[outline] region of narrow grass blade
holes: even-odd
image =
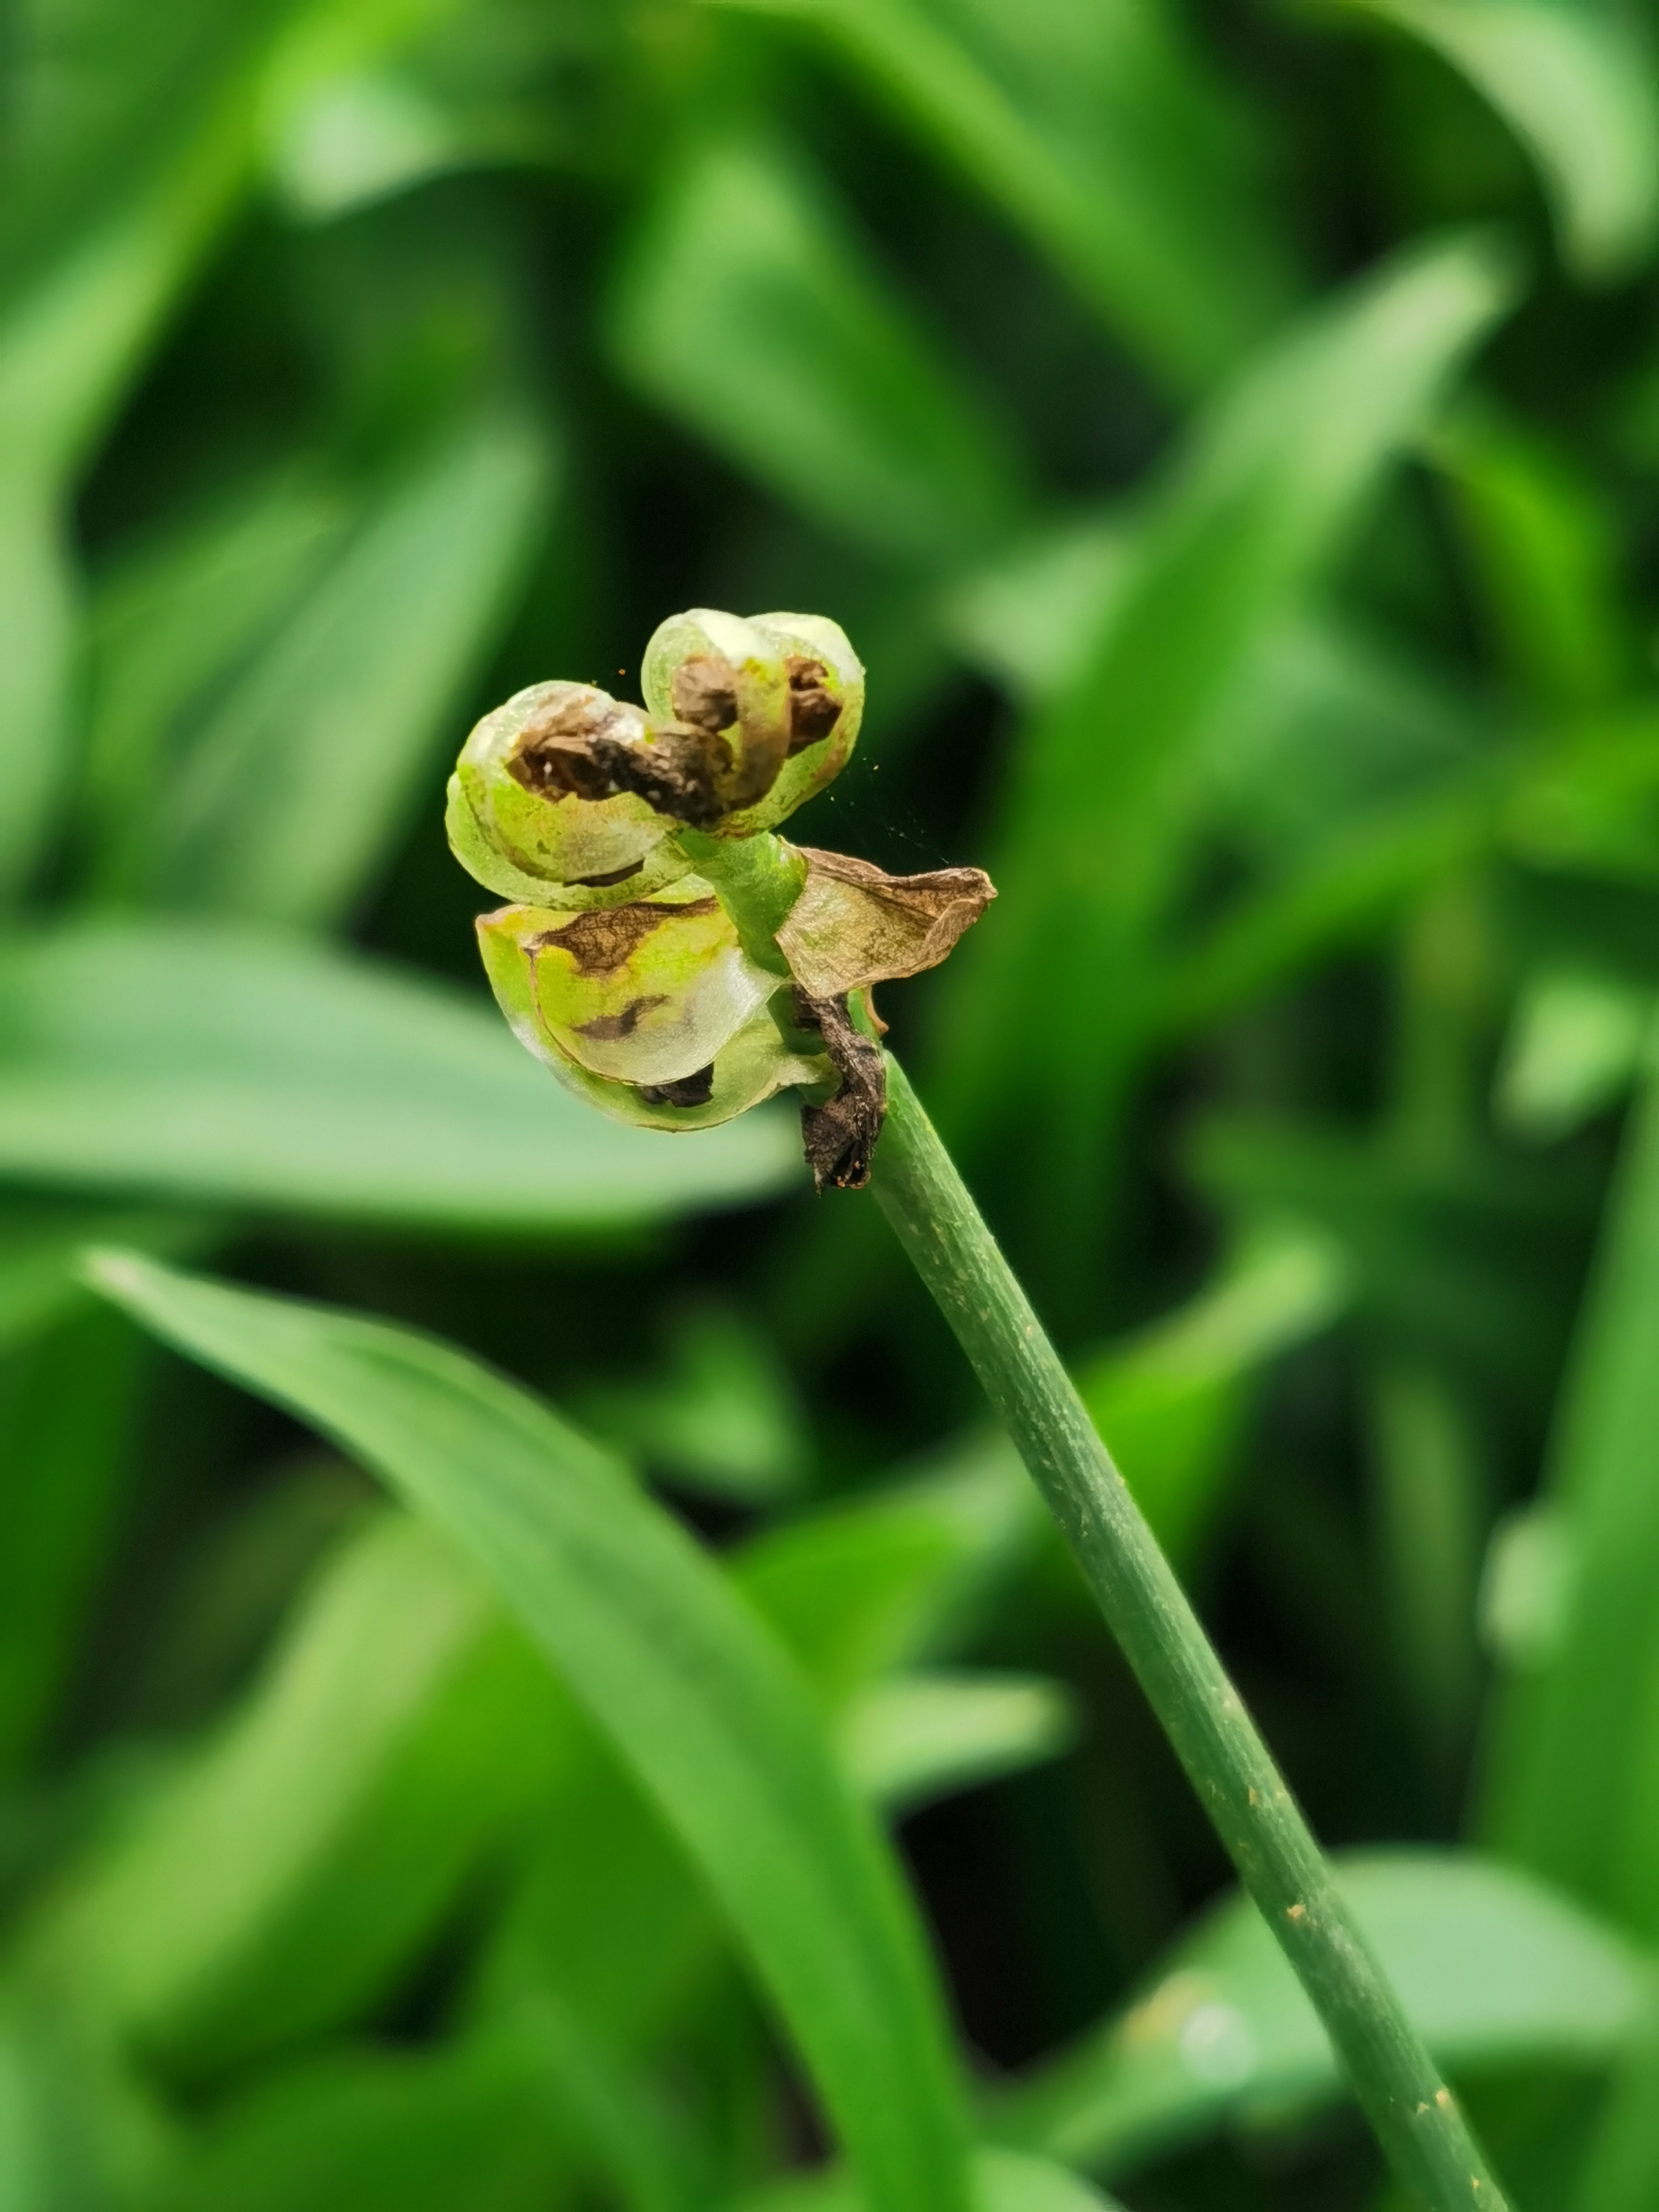
[[[307,1419],[379,1472],[478,1562],[551,1657],[574,1694],[611,1738],[700,1866],[800,2048],[875,2212],[957,2212],[967,2203],[966,2119],[940,1996],[897,1871],[841,1771],[809,1696],[778,1648],[690,1539],[606,1458],[538,1403],[445,1346],[380,1323],[180,1276],[127,1255],[100,1261],[97,1279],[131,1311],[183,1350]]]
[[[1003,896],[991,923],[963,946],[945,981],[941,1101],[947,1124],[974,1146],[1006,1137],[1018,1103],[1021,1137],[1048,1193],[1039,1225],[1063,1249],[1092,1215],[1102,1171],[1101,1119],[1148,974],[1139,945],[1181,878],[1194,759],[1203,732],[1263,635],[1330,565],[1407,441],[1419,430],[1508,299],[1508,280],[1487,245],[1462,238],[1412,252],[1328,306],[1255,365],[1207,417],[1153,498],[1133,554],[1130,580],[1113,589],[1099,631],[1073,684],[1040,712],[1022,750],[992,871]]]
[[[1133,1471],[1133,1494],[1162,1545],[1183,1570],[1196,1559],[1219,1510],[1229,1456],[1253,1395],[1252,1387],[1276,1355],[1321,1333],[1346,1309],[1353,1293],[1349,1267],[1337,1240],[1317,1231],[1287,1225],[1268,1226],[1252,1235],[1206,1291],[1137,1336],[1096,1356],[1076,1372],[1079,1392],[1096,1426]]]
[[[330,2027],[361,2019],[419,1953],[484,1850],[535,1798],[560,1746],[561,1696],[525,1639],[503,1623],[484,1583],[426,1528],[386,1515],[327,1564],[254,1690],[213,1742],[155,1789],[114,1838],[73,1874],[26,1937],[26,1955],[70,1990],[82,2014],[174,2082],[210,2083]]]
[[[1489,1779],[1485,1832],[1497,1846],[1650,1936],[1659,1936],[1659,1611],[1653,1600],[1659,1565],[1659,1486],[1653,1480],[1653,1439],[1659,1423],[1659,1370],[1652,1354],[1659,1324],[1659,1092],[1650,1079],[1632,1116],[1554,1437],[1546,1494],[1555,1510],[1568,1568],[1566,1608],[1551,1651],[1509,1681],[1499,1707]]]
[[[678,1138],[620,1129],[566,1098],[477,1000],[380,964],[225,924],[106,922],[20,936],[0,951],[0,1171],[24,1184],[442,1229],[540,1234],[609,1222],[643,1221],[771,1193],[799,1175],[797,1138],[787,1121],[752,1115],[715,1132]]]
[[[158,872],[169,902],[303,925],[345,916],[400,830],[465,682],[475,672],[504,619],[545,520],[552,461],[544,431],[528,415],[498,408],[464,414],[390,485],[345,548],[207,719],[169,783],[160,818]]]
[[[924,568],[953,568],[996,542],[1020,514],[1025,495],[1008,434],[873,262],[798,153],[786,156],[764,138],[729,135],[690,149],[664,175],[662,192],[617,276],[607,313],[611,352],[631,382],[823,527],[881,557]]]
[[[417,2050],[345,2050],[268,2074],[226,2105],[181,2145],[144,2201],[147,2212],[522,2212],[572,2185],[574,2159],[544,2055],[526,2033],[497,2029],[460,2043]]]
[[[14,896],[33,872],[63,792],[72,722],[67,690],[78,597],[66,540],[65,512],[71,481],[180,289],[229,210],[252,155],[252,87],[270,42],[290,11],[291,0],[270,0],[228,12],[191,0],[158,29],[104,14],[102,45],[84,22],[60,52],[35,21],[20,33],[4,216],[0,216],[0,768],[9,799],[0,816],[0,896]]]
[[[1079,1715],[1065,1686],[1043,1677],[953,1671],[896,1675],[868,1688],[843,1711],[838,1730],[842,1754],[859,1788],[891,1813],[900,1813],[1055,1758],[1071,1747],[1078,1734]]]
[[[1107,16],[1081,0],[1032,9],[1002,0],[724,0],[811,27],[965,178],[1002,210],[1160,380],[1179,390],[1213,380],[1264,337],[1294,295],[1291,259],[1262,182],[1261,155],[1248,127],[1164,9],[1148,0]]]
[[[108,1559],[130,1453],[143,1340],[89,1310],[63,1321],[0,1360],[0,1774],[10,1778],[39,1752],[58,1714],[86,1630],[88,1601]]]
[[[1194,2142],[1230,2120],[1290,2118],[1341,2094],[1342,2079],[1325,2034],[1263,1923],[1243,1899],[1231,1899],[1180,1941],[1128,2006],[1073,2051],[1042,2068],[1003,2100],[994,2125],[1054,2157],[1116,2178],[1161,2149]],[[1346,1856],[1336,1862],[1343,1893],[1437,2060],[1458,2075],[1559,2063],[1604,2066],[1614,2061],[1641,2029],[1647,1962],[1615,1932],[1543,1885],[1492,1862],[1445,1851]]]
[[[1659,87],[1653,43],[1638,13],[1609,0],[1336,0],[1338,4],[1393,25],[1439,52],[1488,100],[1533,156],[1553,207],[1566,256],[1581,275],[1603,280],[1625,275],[1650,252],[1659,228]]]

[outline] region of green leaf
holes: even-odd
[[[84,1637],[86,1606],[112,1547],[112,1528],[129,1452],[142,1341],[94,1310],[62,1322],[0,1361],[0,1773],[10,1777],[39,1747],[54,1719]]]
[[[669,1138],[616,1127],[565,1097],[516,1045],[489,1006],[387,966],[223,925],[99,922],[21,936],[0,950],[0,1172],[27,1182],[442,1229],[488,1229],[523,1234],[672,1215],[685,1207],[753,1199],[788,1181],[797,1146],[784,1121],[752,1115],[717,1132]]]
[[[1161,380],[1179,388],[1201,383],[1229,367],[1268,331],[1293,295],[1289,258],[1261,183],[1262,165],[1249,130],[1167,10],[1148,0],[1105,11],[1086,0],[1052,0],[1040,10],[1003,0],[727,0],[726,3],[812,26],[977,190],[994,200]]]
[[[960,949],[943,989],[947,1019],[939,1104],[950,1127],[983,1146],[1019,1112],[1021,1135],[1048,1194],[1042,1226],[1064,1250],[1102,1174],[1102,1096],[1119,1082],[1127,1038],[1141,1019],[1134,995],[1151,983],[1141,942],[1175,892],[1187,849],[1194,756],[1200,739],[1261,640],[1331,565],[1406,442],[1419,431],[1508,297],[1508,280],[1487,246],[1462,238],[1413,251],[1322,309],[1253,367],[1206,419],[1152,498],[1132,556],[1131,579],[1111,588],[1095,641],[1073,681],[1039,714],[1021,750],[991,870],[1002,894],[995,921]]]
[[[1038,1547],[1047,1535],[1047,1520],[1012,1449],[999,1436],[966,1437],[942,1455],[942,1463],[907,1479],[890,1480],[867,1496],[838,1501],[760,1534],[738,1550],[732,1568],[738,1586],[782,1640],[828,1703],[836,1707],[893,1670],[915,1664],[953,1645],[982,1607],[988,1592]]]
[[[1235,1896],[1178,1942],[1129,2007],[1068,2054],[1046,2065],[1002,2102],[998,2132],[1063,2161],[1116,2176],[1164,2148],[1196,2140],[1229,2120],[1268,2124],[1342,2094],[1343,2081],[1323,2030],[1260,1915]],[[1646,2011],[1648,1965],[1613,1932],[1530,1877],[1470,1856],[1427,1852],[1353,1855],[1338,1859],[1341,1887],[1374,1951],[1439,2062],[1456,2075],[1549,2063],[1605,2065],[1638,2033]]]
[[[156,868],[173,903],[210,906],[274,921],[302,923],[337,920],[348,911],[405,821],[465,680],[474,673],[507,611],[544,516],[551,476],[545,438],[526,416],[498,409],[462,418],[392,483],[347,547],[205,721],[164,794]]]
[[[1636,2044],[1616,2076],[1577,2179],[1572,2199],[1573,2212],[1646,2212],[1659,2193],[1659,2028],[1653,2027]]]
[[[714,1901],[675,1837],[600,1735],[580,1722],[522,1840],[522,1854],[506,1902],[473,1972],[468,2002],[479,2019],[514,2018],[525,2003],[554,2003],[599,2050],[635,2054],[652,2049],[684,2016],[727,1948]]]
[[[572,2160],[544,2057],[533,2034],[497,2028],[454,2045],[426,2050],[344,2051],[266,2077],[209,2121],[143,2201],[144,2212],[531,2212],[568,2184]]]
[[[250,155],[252,86],[271,37],[290,11],[291,0],[264,0],[229,12],[201,3],[171,8],[165,27],[146,27],[105,9],[70,40],[30,24],[15,79],[0,242],[0,773],[9,799],[0,816],[0,895],[14,894],[32,871],[66,779],[70,721],[67,694],[77,594],[65,541],[64,511],[72,480],[172,304],[233,204]]]
[[[858,1786],[891,1813],[901,1813],[1057,1757],[1073,1747],[1079,1728],[1075,1702],[1064,1686],[1041,1676],[957,1672],[901,1674],[874,1684],[854,1698],[841,1715],[838,1732],[842,1754]]]
[[[1632,1117],[1551,1445],[1546,1496],[1572,1567],[1568,1601],[1553,1654],[1507,1686],[1489,1771],[1486,1832],[1490,1840],[1544,1875],[1652,1937],[1659,1935],[1659,1613],[1652,1600],[1659,1565],[1659,1487],[1652,1480],[1652,1440],[1659,1417],[1659,1374],[1652,1353],[1659,1323],[1659,1095],[1650,1081]]]
[[[965,2115],[939,1994],[896,1869],[840,1770],[808,1695],[779,1650],[696,1545],[606,1458],[539,1404],[442,1346],[360,1317],[242,1292],[120,1255],[101,1262],[99,1280],[130,1310],[182,1349],[297,1412],[378,1471],[478,1561],[554,1661],[573,1694],[610,1736],[698,1863],[793,2033],[873,2205],[884,2212],[963,2205],[967,2195]]]
[[[81,2010],[175,2080],[208,2081],[367,2010],[428,1939],[484,1847],[526,1810],[558,1746],[562,1700],[532,1649],[501,1620],[487,1587],[437,1536],[400,1516],[382,1516],[327,1565],[250,1698],[209,1746],[155,1789],[111,1845],[95,1852],[51,1903],[33,1931],[29,1954],[71,1986]]]
[[[798,152],[787,156],[763,138],[730,134],[682,151],[617,281],[606,319],[612,357],[641,391],[824,528],[877,555],[922,568],[953,567],[996,540],[1016,519],[1024,499],[1006,433],[963,385],[940,344],[890,289]]]
[[[665,1479],[692,1489],[757,1506],[799,1494],[805,1485],[812,1450],[804,1414],[789,1380],[764,1335],[738,1311],[708,1301],[681,1309],[672,1317],[665,1363],[659,1372],[633,1375],[626,1382],[596,1385],[583,1393],[576,1408],[587,1425],[622,1444]]]
[[[1653,46],[1636,13],[1609,0],[1335,0],[1335,4],[1375,17],[1421,40],[1464,74],[1509,125],[1533,157],[1552,204],[1567,259],[1586,278],[1608,279],[1625,274],[1650,251],[1659,226],[1659,87]]]
[[[1575,1293],[1574,1268],[1588,1189],[1558,1164],[1473,1150],[1436,1159],[1388,1131],[1357,1138],[1346,1126],[1243,1116],[1216,1116],[1199,1125],[1189,1154],[1189,1168],[1200,1187],[1235,1205],[1315,1225],[1338,1242],[1344,1255],[1354,1312],[1393,1342],[1437,1361],[1455,1358],[1532,1407],[1548,1386]]]
[[[1521,696],[1557,714],[1607,707],[1635,686],[1639,674],[1639,651],[1619,576],[1620,525],[1613,501],[1575,458],[1528,428],[1483,410],[1471,410],[1434,441],[1432,453],[1453,495],[1453,507],[1468,547],[1486,622]]]
[[[94,889],[154,895],[165,848],[163,835],[186,739],[225,689],[339,553],[353,519],[350,501],[314,467],[292,463],[240,482],[203,510],[168,518],[98,577],[88,607],[88,707],[85,809],[94,842]]]
[[[988,2144],[975,2154],[975,2177],[979,2201],[988,2212],[1121,2212],[1116,2203],[1066,2166],[1024,2152]],[[855,2178],[841,2170],[819,2170],[796,2176],[741,2199],[738,2212],[861,2212],[865,2201]]]
[[[1230,1452],[1250,1399],[1250,1382],[1275,1356],[1326,1328],[1344,1310],[1352,1294],[1347,1261],[1335,1239],[1304,1227],[1279,1224],[1261,1229],[1203,1293],[1133,1338],[1097,1354],[1078,1372],[1078,1385],[1095,1425],[1127,1473],[1137,1501],[1170,1556],[1183,1568],[1192,1561],[1216,1513]]]
[[[1516,1005],[1496,1079],[1495,1107],[1504,1125],[1535,1142],[1559,1139],[1623,1097],[1640,1073],[1654,1013],[1652,991],[1624,977],[1581,968],[1547,967],[1528,976]]]
[[[167,1258],[190,1257],[204,1238],[206,1224],[182,1215],[45,1200],[19,1201],[14,1194],[0,1206],[0,1355],[28,1343],[86,1303],[88,1293],[79,1269],[79,1257],[90,1243],[129,1245]]]

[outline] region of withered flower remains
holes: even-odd
[[[895,878],[862,860],[786,842],[775,828],[838,774],[852,754],[861,718],[866,673],[841,628],[823,617],[780,613],[745,618],[698,608],[661,624],[644,655],[642,708],[576,682],[544,682],[519,693],[476,726],[451,780],[447,821],[453,850],[477,881],[517,902],[479,920],[480,948],[495,993],[516,1034],[569,1088],[619,1121],[665,1130],[698,1129],[730,1118],[786,1086],[800,1087],[807,1157],[819,1187],[863,1184],[884,1109],[884,1074],[871,988],[937,964],[994,895],[988,877],[971,867]]]

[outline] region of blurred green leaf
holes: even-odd
[[[1226,2122],[1274,2124],[1343,2092],[1337,2063],[1316,2017],[1260,1917],[1244,1900],[1231,1897],[1177,1943],[1132,2004],[1073,2051],[1049,2063],[1003,2099],[994,2124],[1004,2136],[1063,2161],[1116,2176],[1164,2148],[1196,2140]],[[1341,1856],[1339,1879],[1362,1929],[1438,2061],[1455,2075],[1547,2063],[1605,2066],[1630,2043],[1644,2021],[1650,1978],[1649,1964],[1614,1932],[1534,1879],[1474,1856],[1430,1851]]]
[[[1303,1227],[1264,1225],[1203,1293],[1133,1338],[1096,1355],[1077,1375],[1079,1386],[1095,1425],[1126,1471],[1137,1500],[1166,1550],[1183,1567],[1189,1565],[1216,1513],[1218,1492],[1255,1376],[1279,1353],[1320,1332],[1341,1313],[1351,1295],[1348,1265],[1340,1247],[1328,1235]]]
[[[797,1144],[784,1122],[752,1115],[717,1132],[670,1139],[614,1127],[564,1097],[481,1001],[387,967],[222,924],[88,922],[21,937],[0,951],[0,1171],[24,1182],[447,1229],[489,1229],[524,1234],[654,1217],[762,1195],[790,1178]]]
[[[383,1996],[439,1922],[482,1852],[532,1802],[548,1758],[556,1755],[562,1699],[535,1653],[501,1621],[488,1589],[436,1536],[399,1516],[381,1516],[328,1565],[249,1699],[208,1747],[137,1808],[129,1824],[50,1904],[31,1941],[31,1957],[70,1990],[78,2006],[177,2080],[212,2079],[362,2012]]]
[[[994,2145],[985,2145],[975,2153],[975,2177],[978,2196],[987,2212],[1121,2212],[1116,2203],[1075,2172],[1048,2159]],[[854,2178],[841,2169],[819,2169],[791,2178],[742,2200],[738,2212],[860,2212],[864,2201]]]
[[[992,869],[1003,895],[996,912],[958,954],[943,993],[948,1021],[939,1105],[950,1130],[982,1148],[1017,1112],[1043,1189],[1042,1226],[1060,1250],[1073,1245],[1102,1177],[1101,1119],[1149,977],[1139,943],[1180,880],[1197,741],[1260,639],[1330,566],[1404,443],[1419,432],[1507,299],[1508,282],[1489,246],[1463,238],[1413,251],[1282,339],[1219,403],[1165,477],[1138,535],[1129,585],[1114,588],[1090,653],[1067,690],[1040,712],[1018,759]]]
[[[1569,262],[1586,278],[1608,280],[1626,274],[1650,252],[1659,224],[1659,86],[1652,44],[1638,14],[1612,0],[1332,0],[1334,4],[1376,18],[1423,41],[1464,74],[1509,125],[1537,163]]]
[[[0,1361],[0,1772],[9,1776],[39,1748],[70,1678],[91,1592],[112,1550],[112,1527],[128,1460],[141,1346],[130,1331],[93,1310],[65,1321]]]
[[[675,1837],[601,1736],[579,1721],[527,1828],[507,1896],[471,1979],[467,2012],[480,2020],[514,2019],[524,2005],[553,2004],[601,2051],[637,2052],[655,2044],[694,2002],[714,1965],[727,1955],[714,1901]]]
[[[1534,432],[1483,410],[1460,418],[1433,441],[1432,452],[1452,491],[1454,508],[1469,547],[1476,586],[1504,659],[1523,696],[1547,710],[1590,709],[1613,702],[1630,686],[1638,670],[1638,657],[1618,572],[1618,521],[1610,502],[1589,475]]]
[[[502,164],[572,167],[592,172],[637,118],[639,79],[663,17],[655,11],[568,0],[548,7],[528,0],[450,0],[450,4],[356,9],[355,38],[338,33],[339,10],[324,10],[288,66],[266,129],[270,174],[283,206],[301,222],[323,222],[460,170]]]
[[[0,767],[9,798],[0,817],[0,892],[14,893],[32,871],[65,779],[70,726],[67,692],[77,594],[64,535],[70,480],[118,401],[169,307],[232,206],[252,155],[252,109],[258,70],[295,0],[265,0],[229,11],[188,0],[158,26],[110,4],[71,21],[63,10],[37,9],[21,24],[0,222]]]
[[[1238,900],[1220,919],[1176,949],[1158,977],[1159,988],[1146,1018],[1154,1035],[1184,1036],[1336,954],[1374,944],[1423,887],[1491,849],[1511,781],[1496,763],[1478,759],[1422,792],[1341,826],[1282,878]]]
[[[848,1787],[797,1675],[703,1554],[605,1457],[540,1405],[442,1346],[366,1320],[179,1276],[125,1255],[100,1263],[102,1286],[179,1347],[302,1414],[382,1474],[476,1558],[552,1656],[575,1697],[610,1735],[696,1859],[794,2035],[872,2202],[884,2208],[958,2206],[966,2198],[966,2124],[943,2008],[905,1893],[873,1827]]]
[[[1463,1398],[1429,1360],[1420,1358],[1378,1358],[1369,1378],[1368,1405],[1375,1538],[1394,1643],[1395,1664],[1427,1761],[1443,1784],[1453,1787],[1480,1690],[1476,1612],[1490,1484],[1480,1431]]]
[[[1551,968],[1535,971],[1527,978],[1516,1006],[1496,1079],[1495,1107],[1504,1125],[1536,1142],[1563,1137],[1624,1095],[1639,1073],[1654,1013],[1652,993],[1624,978],[1581,969]]]
[[[571,2161],[543,2053],[530,2033],[497,2029],[447,2048],[340,2051],[268,2078],[216,2113],[141,2203],[143,2212],[536,2212],[568,2179]]]
[[[9,2212],[96,2212],[131,2201],[139,2194],[167,2148],[166,2124],[146,2099],[100,2057],[88,2052],[74,2029],[39,1990],[13,1984],[0,1996],[0,2201]]]
[[[805,1486],[812,1449],[801,1407],[788,1378],[761,1331],[737,1311],[710,1301],[681,1308],[672,1317],[664,1369],[583,1392],[576,1407],[586,1425],[621,1443],[667,1480],[750,1505],[773,1503],[797,1493]]]
[[[1650,1083],[1632,1116],[1553,1434],[1547,1491],[1573,1564],[1566,1618],[1552,1656],[1506,1687],[1487,1771],[1486,1836],[1510,1854],[1650,1936],[1659,1933],[1659,1612],[1653,1601],[1659,1563],[1659,1487],[1652,1480],[1652,1439],[1659,1416],[1653,1346],[1659,1327],[1659,1107]]]
[[[1572,2212],[1644,2212],[1659,2193],[1659,2027],[1651,2023],[1620,2068],[1572,2198]]]
[[[162,853],[159,848],[188,733],[304,593],[314,592],[327,566],[337,559],[352,520],[349,501],[314,467],[292,464],[244,479],[203,510],[173,519],[121,556],[97,581],[88,608],[88,708],[86,810],[94,842],[94,888],[153,893]]]
[[[188,1216],[46,1200],[21,1200],[12,1195],[0,1207],[0,1356],[30,1341],[87,1301],[88,1293],[79,1271],[79,1256],[88,1243],[108,1243],[133,1246],[164,1257],[187,1257],[204,1240],[206,1224]]]
[[[390,486],[343,550],[205,719],[186,756],[155,795],[156,872],[169,900],[297,924],[339,919],[349,909],[435,767],[432,756],[465,680],[475,672],[502,620],[541,528],[551,481],[546,441],[529,418],[497,409],[459,422]]]
[[[1577,1234],[1588,1191],[1559,1165],[1480,1152],[1430,1158],[1405,1135],[1354,1136],[1341,1127],[1239,1117],[1200,1124],[1190,1150],[1191,1168],[1201,1186],[1237,1205],[1301,1220],[1338,1241],[1347,1265],[1354,1312],[1393,1344],[1464,1363],[1485,1380],[1525,1398],[1535,1392],[1571,1311]]]
[[[873,1684],[854,1698],[842,1713],[838,1732],[842,1755],[860,1788],[890,1812],[901,1813],[1059,1756],[1073,1746],[1079,1725],[1075,1704],[1064,1686],[1042,1676],[955,1672],[899,1674]]]
[[[1571,726],[1531,763],[1508,798],[1501,826],[1504,844],[1518,859],[1545,870],[1588,873],[1650,886],[1659,881],[1659,714],[1644,704]]]
[[[613,289],[607,322],[611,352],[633,384],[826,529],[882,557],[923,568],[954,567],[1000,538],[1020,515],[1025,496],[1006,432],[969,389],[937,339],[874,265],[797,150],[787,155],[765,138],[731,131],[680,150]]]
[[[1547,1499],[1531,1501],[1501,1517],[1493,1530],[1484,1564],[1479,1603],[1480,1633],[1492,1656],[1520,1675],[1553,1662],[1562,1650],[1571,1615],[1577,1571],[1577,1548],[1571,1524],[1556,1504]]]
[[[1159,378],[1179,388],[1201,383],[1228,368],[1266,333],[1293,295],[1290,257],[1261,185],[1260,156],[1248,125],[1205,68],[1171,12],[1151,0],[1103,9],[1084,0],[1055,0],[1040,11],[1006,0],[726,0],[722,3],[807,24],[842,51],[884,99],[955,165],[969,185],[994,200]]]
[[[941,626],[963,655],[1022,700],[1050,698],[1081,671],[1094,635],[1132,579],[1134,546],[1133,525],[1125,515],[1110,509],[1076,514],[1023,533],[985,565],[947,584],[938,602]]]
[[[1006,1439],[988,1435],[945,1449],[940,1464],[862,1496],[827,1505],[753,1537],[733,1559],[733,1577],[823,1695],[836,1705],[881,1677],[953,1644],[999,1578],[1008,1575],[1043,1540],[1047,1523],[1027,1477]]]
[[[1297,606],[1261,632],[1195,742],[1195,810],[1231,852],[1274,872],[1314,860],[1349,824],[1372,824],[1381,808],[1433,790],[1467,769],[1473,739],[1488,735],[1489,715],[1443,673],[1404,649],[1399,640],[1328,611]],[[1029,706],[1063,694],[1084,666],[1092,639],[1133,574],[1134,532],[1127,517],[1116,511],[1078,514],[1023,540],[990,566],[951,585],[939,602],[940,624],[957,649]]]

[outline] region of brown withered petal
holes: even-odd
[[[801,1028],[821,1035],[825,1053],[842,1079],[836,1095],[822,1105],[804,1105],[800,1112],[805,1159],[813,1174],[815,1188],[862,1188],[869,1182],[873,1150],[884,1121],[886,1108],[885,1065],[880,1047],[855,1027],[842,998],[816,999],[798,988],[793,994],[796,1020]]]
[[[996,894],[988,877],[981,869],[960,867],[896,877],[862,860],[814,848],[801,848],[808,869],[806,883],[776,939],[797,982],[811,999],[824,999],[921,972],[942,961]]]

